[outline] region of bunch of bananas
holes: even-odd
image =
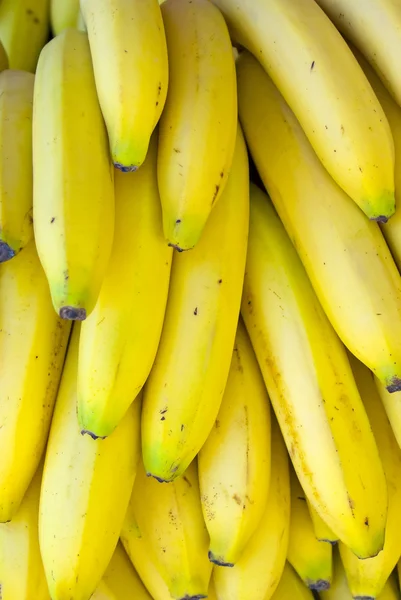
[[[312,600],[400,600],[401,561],[401,235],[401,153],[401,0],[0,0],[0,600]]]

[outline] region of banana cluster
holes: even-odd
[[[401,98],[401,2],[387,0],[0,0],[0,600],[401,600],[401,354]]]

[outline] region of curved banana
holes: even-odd
[[[70,324],[62,321],[53,311],[47,282],[37,255],[34,243],[32,240],[13,260],[2,265],[0,271],[0,452],[0,522],[6,522],[13,518],[36,470],[46,444],[54,405],[64,360],[70,328]]]
[[[312,592],[306,587],[289,563],[286,562],[283,573],[276,590],[272,597],[272,600],[313,600]]]
[[[264,184],[287,231],[296,248],[318,297],[333,326],[346,346],[382,380],[391,392],[401,388],[401,278],[378,225],[369,221],[334,182],[320,163],[295,117],[267,74],[249,53],[243,53],[237,62],[240,119],[254,160]]]
[[[337,28],[347,40],[351,40],[364,54],[399,104],[401,105],[401,84],[399,74],[399,64],[396,57],[401,54],[401,4],[393,0],[369,0],[363,3],[344,0],[316,0]]]
[[[27,71],[34,73],[36,68],[40,52],[48,40],[50,23],[50,0],[7,0],[0,0],[0,38],[8,56],[9,68]]]
[[[248,160],[243,136],[239,127],[232,171],[224,193],[209,220],[201,240],[193,251],[174,255],[166,317],[157,356],[144,391],[144,404],[142,418],[142,449],[146,472],[163,481],[170,481],[181,475],[196,455],[209,435],[218,413],[229,371],[240,305],[247,245],[249,214],[249,187]]]
[[[18,510],[10,523],[0,524],[0,595],[2,600],[50,600],[50,598],[40,553],[38,534],[38,521],[39,503],[42,475],[42,465],[40,465],[30,485]]]
[[[384,548],[375,558],[359,560],[344,544],[340,543],[340,552],[352,595],[356,597],[374,598],[378,597],[401,555],[401,514],[400,510],[401,500],[401,452],[393,433],[373,380],[372,373],[354,357],[350,356],[350,362],[376,441],[386,477],[388,492],[388,512]]]
[[[163,23],[158,0],[81,0],[80,6],[89,37],[98,96],[108,131],[112,158],[115,166],[124,171],[136,170],[145,160],[151,135],[159,119],[165,104],[169,74],[167,50]]]
[[[293,469],[291,469],[291,497],[289,545],[287,555],[287,559],[309,589],[320,591],[330,587],[332,576],[332,546],[326,542],[317,540],[314,532],[312,520],[309,512],[305,494]]]
[[[401,448],[401,392],[390,394],[377,378],[375,378],[375,384],[388,418],[399,447]]]
[[[51,28],[55,36],[59,35],[61,32],[70,27],[77,27],[79,11],[80,9],[80,0],[50,0],[50,18]]]
[[[230,370],[221,406],[214,426],[198,455],[199,479],[203,514],[210,537],[209,558],[216,565],[232,567],[238,560],[252,535],[258,527],[264,512],[268,495],[270,472],[270,403],[261,373],[247,333],[241,319],[238,326]]]
[[[222,11],[235,39],[255,55],[271,77],[294,112],[316,153],[332,177],[371,219],[385,221],[395,213],[394,186],[394,148],[390,129],[383,111],[373,91],[343,38],[322,11],[313,0],[236,0],[212,0]]]
[[[201,507],[196,461],[192,462],[182,477],[167,485],[161,485],[154,479],[147,476],[141,460],[140,462],[129,508],[139,529],[139,538],[143,553],[148,553],[161,578],[166,582],[171,597],[177,600],[199,600],[206,597],[212,570],[212,566],[207,557],[208,538]],[[126,525],[123,525],[122,536],[124,542]],[[135,553],[133,564],[136,565]]]
[[[290,489],[288,455],[277,422],[273,416],[271,426],[271,470],[269,492],[264,514],[258,528],[249,541],[236,564],[232,568],[214,567],[213,577],[218,600],[270,600],[278,584],[285,564],[287,552],[290,526]]]
[[[33,106],[34,74],[15,70],[5,70],[0,75],[0,263],[8,260],[15,256],[33,237],[32,214],[33,192],[32,156],[32,114]]]
[[[103,577],[103,581],[114,594],[117,600],[152,600],[139,576],[133,567],[120,541],[117,545],[112,558]]]
[[[387,487],[376,443],[347,358],[346,352],[318,302],[301,262],[267,196],[252,184],[249,242],[241,311],[290,455],[300,482],[311,503],[329,526],[358,556],[366,558],[377,554],[383,548],[387,506]]]
[[[306,500],[310,515],[315,536],[319,541],[327,542],[334,545],[338,542],[338,537],[330,528],[324,521],[320,515],[315,509],[308,499],[307,497]]]
[[[158,159],[158,179],[163,211],[164,234],[168,242],[180,250],[188,250],[198,243],[210,214],[226,185],[233,158],[237,125],[237,107],[235,65],[228,30],[221,13],[207,0],[166,0],[161,7],[165,27],[169,57],[170,81],[165,108],[160,121],[160,137]]]
[[[34,230],[39,256],[49,281],[54,308],[64,319],[83,320],[90,314],[95,305],[110,257],[114,228],[114,203],[113,170],[109,156],[107,135],[97,97],[87,34],[69,28],[49,42],[41,54],[35,80],[33,125],[34,204]]]
[[[73,330],[51,427],[45,462],[40,503],[39,528],[40,545],[48,586],[52,600],[86,600],[94,592],[104,573],[115,549],[128,505],[133,486],[140,449],[140,401],[135,402],[113,434],[106,440],[94,440],[88,436],[81,435],[76,416],[76,387],[79,333],[79,324]]]
[[[81,428],[94,436],[103,437],[111,434],[146,381],[154,361],[162,330],[168,291],[172,256],[172,249],[167,246],[163,236],[160,200],[157,184],[156,164],[157,160],[157,140],[153,136],[147,158],[139,171],[135,173],[115,172],[116,217],[113,250],[95,309],[81,326],[78,373],[78,417]]]

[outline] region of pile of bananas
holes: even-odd
[[[0,514],[0,600],[290,600],[400,600],[401,543],[401,243],[401,163],[401,0],[93,0],[0,0]]]

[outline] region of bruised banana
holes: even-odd
[[[35,238],[40,259],[49,282],[54,308],[65,319],[84,320],[94,308],[106,270],[112,247],[114,227],[114,202],[113,169],[110,161],[107,134],[98,102],[87,35],[74,29],[67,29],[47,44],[40,56],[35,81],[33,121],[33,152],[34,194],[33,205]]]
[[[267,196],[252,184],[249,241],[241,311],[290,455],[300,482],[311,503],[335,534],[361,558],[373,557],[383,548],[387,508],[387,486],[376,443],[347,358],[346,352],[318,302],[301,262],[284,228]]]
[[[171,481],[182,474],[204,444],[217,417],[229,371],[238,319],[246,256],[249,216],[249,181],[248,160],[242,132],[239,127],[233,165],[227,185],[207,224],[201,242],[190,252],[174,254],[169,295],[162,335],[155,362],[144,390],[144,403],[142,417],[142,449],[146,472],[163,481]]]

